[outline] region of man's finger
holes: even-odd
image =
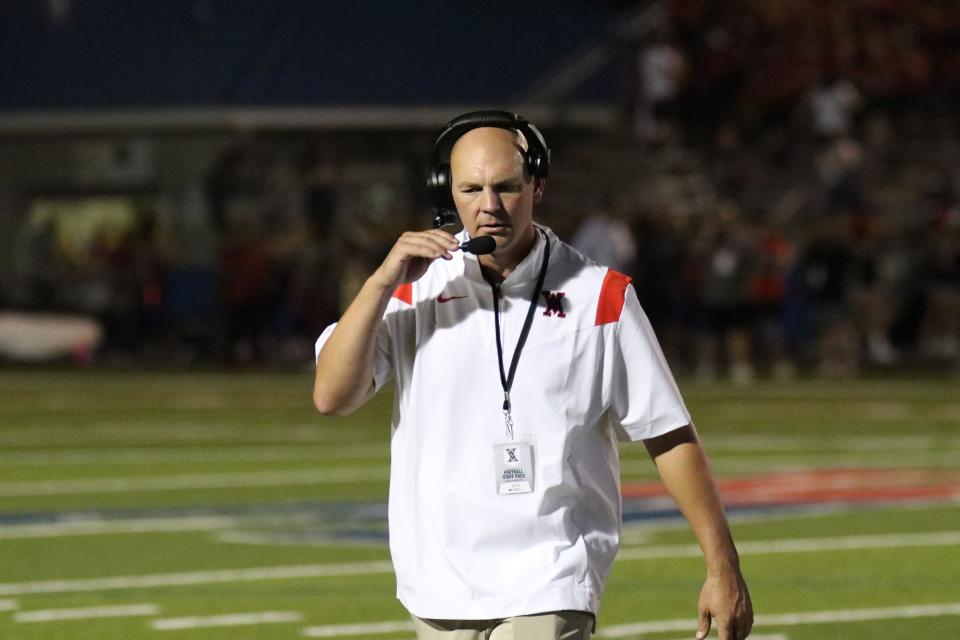
[[[431,229],[424,232],[437,239],[445,244],[451,244],[455,246],[459,244],[459,243],[453,235],[441,229]]]
[[[453,249],[459,246],[459,243],[455,237],[445,232],[437,230],[432,230],[427,232],[425,237],[446,249]]]
[[[738,634],[738,628],[733,620],[722,620],[724,621],[719,620],[715,620],[718,633],[719,640],[740,640],[740,636]]]
[[[452,247],[433,238],[428,236],[411,236],[402,238],[401,248],[406,255],[415,257],[434,258],[442,256],[449,253]]]
[[[696,634],[696,640],[704,640],[709,634],[711,623],[710,612],[703,610],[699,612],[698,623],[698,630]]]

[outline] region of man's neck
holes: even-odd
[[[523,241],[507,253],[501,254],[497,251],[479,257],[479,261],[484,278],[490,283],[501,283],[509,276],[530,252],[534,245],[537,233],[532,224]]]

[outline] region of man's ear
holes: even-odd
[[[545,186],[546,178],[534,178],[534,185],[533,200],[534,204],[538,203],[542,200]]]

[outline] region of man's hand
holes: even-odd
[[[699,611],[698,630],[695,639],[702,640],[708,636],[711,626],[711,619],[715,621],[719,634],[719,640],[743,640],[748,637],[753,625],[753,615],[752,604],[748,590],[741,573],[735,570],[708,576],[701,590],[698,607]]]
[[[423,276],[432,261],[441,257],[451,260],[450,252],[458,246],[456,239],[447,232],[438,229],[419,232],[407,232],[400,237],[375,273],[366,280],[318,355],[313,397],[316,408],[325,415],[346,415],[365,403],[375,392],[374,374],[376,338],[386,307],[396,286],[414,281]]]
[[[391,290],[399,285],[416,281],[423,276],[432,261],[438,258],[451,259],[450,251],[460,246],[456,239],[446,231],[435,229],[404,233],[394,245],[384,261],[372,276],[384,289]]]

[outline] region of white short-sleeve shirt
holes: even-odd
[[[534,441],[535,485],[529,494],[497,495],[493,445],[506,439],[494,323],[492,286],[482,278],[477,257],[457,252],[452,261],[436,260],[421,280],[398,288],[386,310],[377,340],[375,380],[378,389],[391,379],[396,383],[392,429],[389,511],[390,549],[396,573],[398,597],[411,613],[423,618],[490,619],[560,610],[598,611],[600,595],[618,549],[621,508],[617,439],[644,440],[690,424],[690,417],[628,277],[593,263],[540,225],[535,247],[501,286],[500,318],[505,370],[509,367],[541,266],[545,241],[550,243],[549,268],[517,370],[511,394],[515,435]],[[332,330],[332,326],[317,340],[317,353]]]

